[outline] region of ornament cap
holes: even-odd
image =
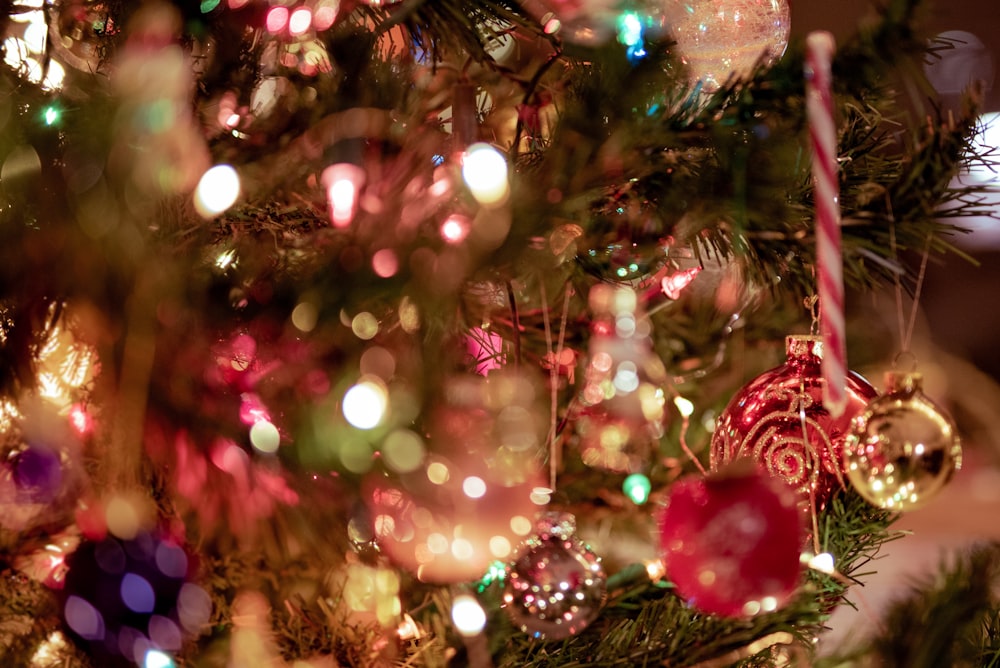
[[[536,532],[540,538],[544,539],[550,536],[554,536],[560,539],[565,540],[571,537],[576,532],[576,521],[574,516],[570,513],[554,511],[549,511],[540,514],[536,521]]]
[[[915,372],[906,372],[890,371],[885,374],[885,385],[887,394],[914,394],[923,391],[923,377],[921,373]]]
[[[823,342],[821,337],[812,335],[790,335],[786,337],[786,356],[789,360],[814,358],[817,360],[821,360],[823,356]]]

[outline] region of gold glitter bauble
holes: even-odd
[[[886,393],[872,401],[854,420],[845,442],[844,457],[847,477],[860,494],[871,503],[885,509],[908,510],[922,506],[941,490],[961,464],[961,444],[951,417],[922,393],[922,375],[915,373],[890,373],[886,376]]]

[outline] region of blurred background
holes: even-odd
[[[927,394],[948,408],[959,424],[964,446],[963,466],[949,487],[927,507],[905,514],[895,527],[912,533],[906,539],[890,543],[871,568],[878,572],[852,594],[858,610],[841,607],[829,624],[832,628],[820,645],[828,652],[878,626],[880,613],[890,601],[905,594],[913,578],[931,575],[948,556],[981,540],[1000,540],[1000,432],[1000,221],[986,218],[966,221],[973,232],[955,237],[955,243],[966,255],[930,256],[919,306],[912,348],[924,375]],[[928,78],[938,92],[943,108],[958,107],[964,86],[976,79],[984,84],[982,143],[988,147],[1000,147],[1000,93],[995,78],[1000,52],[1000,17],[995,0],[937,0],[926,17],[932,32],[953,39],[956,47],[941,53],[941,59],[926,68]],[[814,30],[828,30],[845,39],[873,9],[870,0],[845,0],[835,3],[792,0],[792,33],[802,35]],[[856,296],[851,308],[894,335],[898,332],[895,297],[890,290],[885,295]],[[1000,175],[985,169],[974,169],[960,177],[996,183],[993,198],[1000,216]],[[878,388],[882,387],[881,369],[861,369]],[[903,310],[909,317],[910,301]]]

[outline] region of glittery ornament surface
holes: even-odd
[[[513,622],[523,631],[537,638],[553,640],[567,638],[580,632],[598,616],[606,596],[606,579],[599,557],[574,535],[574,523],[569,515],[559,515],[542,523],[538,533],[527,540],[518,555],[508,568],[503,598],[503,605]]]
[[[676,585],[678,594],[694,607],[704,612],[733,617],[744,617],[775,610],[786,602],[796,588],[799,577],[799,552],[802,536],[802,517],[796,508],[794,497],[784,486],[762,472],[752,469],[743,472],[682,480],[674,484],[659,520],[662,555],[667,577]]]
[[[854,488],[871,503],[886,509],[909,510],[922,506],[937,494],[961,465],[962,451],[956,428],[950,417],[923,393],[921,375],[889,373],[887,377],[886,393],[872,401],[855,419],[845,442],[844,458],[847,475]]]
[[[786,0],[717,0],[710,2],[697,2],[693,0],[668,0],[669,12],[673,19],[671,28],[681,60],[687,66],[692,83],[700,82],[705,92],[715,91],[732,76],[742,77],[748,75],[759,60],[769,65],[783,54],[788,42],[791,22],[789,5]]]
[[[772,475],[782,480],[806,502],[814,495],[817,507],[822,507],[833,489],[844,486],[842,466],[843,443],[852,420],[877,394],[876,390],[858,374],[849,373],[847,383],[848,402],[844,414],[835,419],[823,406],[821,366],[822,344],[817,336],[788,336],[786,342],[787,359],[784,364],[761,374],[739,390],[719,416],[711,443],[711,466],[714,471],[739,458],[751,458]]]

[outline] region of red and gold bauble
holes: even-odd
[[[693,607],[703,612],[730,617],[747,617],[778,609],[793,595],[799,580],[799,555],[803,532],[803,517],[796,507],[795,496],[782,484],[754,466],[738,467],[704,478],[687,478],[674,484],[659,518],[660,540],[663,563],[667,576],[676,586],[678,594]]]
[[[860,375],[850,371],[847,380],[847,405],[841,417],[834,418],[822,404],[823,382],[821,371],[822,340],[814,336],[789,336],[786,340],[786,363],[763,373],[744,386],[731,400],[718,419],[711,444],[711,468],[716,470],[737,459],[749,458],[793,489],[806,504],[822,507],[834,489],[844,485],[842,458],[844,442],[853,418],[877,395],[877,391]]]

